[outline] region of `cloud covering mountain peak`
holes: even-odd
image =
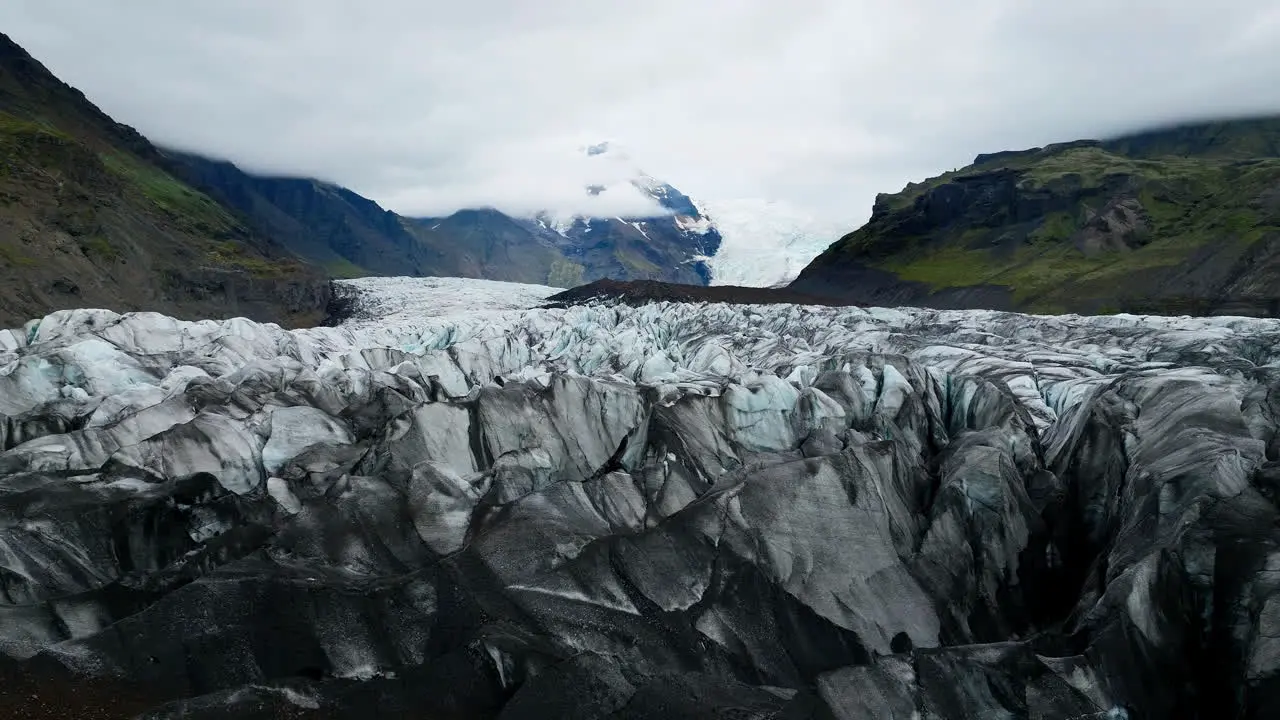
[[[977,153],[1122,132],[1212,114],[1248,114],[1280,108],[1280,27],[1272,4],[1260,0],[1038,3],[990,0],[959,5],[938,0],[910,4],[808,0],[800,5],[754,0],[733,5],[656,0],[604,4],[570,0],[533,4],[499,0],[445,7],[402,0],[377,0],[356,11],[349,3],[308,1],[183,3],[148,0],[119,4],[73,0],[11,0],[0,7],[0,24],[20,43],[111,114],[161,144],[230,159],[248,171],[328,178],[406,216],[438,215],[487,204],[511,210],[609,202],[620,212],[629,210],[613,192],[584,200],[583,179],[557,161],[580,145],[623,137],[652,173],[708,202],[751,196],[783,201],[823,219],[855,224],[867,217],[876,194],[966,163]]]

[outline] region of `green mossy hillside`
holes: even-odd
[[[878,196],[870,221],[829,248],[797,280],[798,289],[831,291],[844,278],[860,278],[848,268],[879,271],[921,288],[907,299],[928,304],[929,298],[976,286],[1006,291],[1008,306],[1034,312],[1171,311],[1188,306],[1226,302],[1243,279],[1253,295],[1280,294],[1280,282],[1268,291],[1266,280],[1246,276],[1265,265],[1273,242],[1280,247],[1280,145],[1272,144],[1268,132],[1280,141],[1280,122],[1241,121],[1240,138],[1231,139],[1229,122],[1208,131],[1168,131],[1152,140],[1125,138],[1108,142],[1078,141],[1034,150],[979,156],[973,165],[907,187],[897,194]],[[857,297],[856,279],[835,290]],[[1248,151],[1273,152],[1272,156],[1246,157]]]
[[[0,327],[13,327],[57,309],[99,306],[120,311],[149,310],[190,318],[244,316],[290,324],[307,324],[322,316],[329,296],[328,280],[319,269],[305,265],[266,234],[249,229],[235,212],[178,177],[166,165],[165,156],[134,130],[113,120],[5,36],[0,34],[0,288]]]

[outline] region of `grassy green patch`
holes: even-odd
[[[112,245],[105,237],[99,236],[90,236],[78,239],[78,243],[86,255],[109,260],[116,260],[120,258],[121,254],[120,250]]]
[[[1187,218],[1191,207],[1186,204],[1177,201],[1172,194],[1156,183],[1142,187],[1138,194],[1138,199],[1154,228],[1172,230],[1180,227]]]
[[[110,152],[99,155],[106,167],[186,230],[213,235],[222,235],[237,229],[238,223],[218,203],[165,172],[125,153]]]
[[[1030,239],[1034,242],[1056,241],[1065,242],[1081,227],[1076,213],[1061,211],[1048,214],[1038,228],[1030,232]]]
[[[983,285],[997,285],[1011,288],[1015,302],[1026,303],[1072,283],[1113,281],[1119,287],[1125,276],[1138,271],[1179,265],[1209,240],[1204,237],[1186,235],[1156,240],[1136,250],[1116,251],[1087,256],[1067,243],[1036,243],[1023,246],[1008,257],[999,257],[989,250],[964,248],[954,244],[941,246],[931,252],[912,258],[896,258],[879,265],[906,280],[927,284],[932,290]]]
[[[548,286],[556,287],[575,287],[582,284],[585,270],[585,266],[563,259],[558,259],[552,263],[546,282]]]
[[[1025,180],[1032,186],[1046,187],[1059,182],[1078,182],[1081,187],[1098,187],[1109,177],[1133,175],[1140,172],[1135,162],[1126,158],[1108,153],[1098,148],[1082,147],[1069,149],[1046,157],[1023,167]]]
[[[0,242],[0,262],[10,267],[31,267],[37,264],[36,260],[10,244],[5,242]]]
[[[966,287],[989,283],[993,277],[1008,266],[993,266],[993,257],[991,251],[962,248],[958,246],[946,245],[923,256],[909,259],[894,259],[881,264],[882,268],[895,273],[903,280],[925,283],[935,290],[954,287]]]
[[[614,253],[618,261],[634,275],[649,274],[658,274],[662,272],[662,268],[637,254],[619,246]]]
[[[65,142],[71,142],[72,138],[48,123],[35,121],[19,118],[8,113],[0,112],[0,144],[7,144],[21,141],[30,138],[50,138]]]
[[[213,243],[206,255],[208,261],[215,265],[245,271],[257,278],[278,278],[298,268],[297,264],[288,260],[272,260],[248,253],[248,248],[236,242],[225,241]]]
[[[340,257],[335,259],[325,262],[323,266],[327,274],[331,277],[339,279],[350,279],[366,277],[372,273],[344,258]]]
[[[58,172],[77,162],[82,162],[88,152],[76,143],[74,139],[49,124],[19,118],[0,111],[0,177],[20,176],[33,171],[51,177],[50,172]]]

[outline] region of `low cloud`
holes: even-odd
[[[869,0],[703,1],[476,0],[470,3],[314,0],[222,0],[217,3],[176,3],[169,0],[8,0],[0,9],[0,23],[12,37],[119,120],[135,126],[156,141],[231,159],[249,170],[318,176],[350,187],[406,214],[437,215],[470,205],[524,212],[539,208],[631,215],[651,204],[625,187],[590,197],[583,190],[594,174],[614,172],[586,162],[580,148],[607,137],[624,142],[636,166],[700,199],[771,198],[853,225],[866,217],[875,194],[969,162],[978,153],[1109,134],[1180,119],[1280,111],[1280,12],[1269,0],[1127,0],[989,0],[888,3]]]

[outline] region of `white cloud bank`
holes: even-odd
[[[599,204],[592,212],[628,213],[639,199],[611,193],[587,199],[581,189],[594,169],[583,164],[577,148],[605,137],[621,139],[647,171],[708,202],[753,196],[785,202],[831,221],[861,222],[876,194],[969,162],[974,154],[1118,132],[1173,120],[1280,110],[1280,12],[1272,0],[909,0],[613,0],[474,0],[468,3],[404,0],[221,0],[214,2],[63,0],[8,0],[0,6],[0,28],[110,113],[159,142],[230,158],[248,169],[318,176],[343,184],[407,215],[439,215],[464,206],[491,205],[511,212]]]

